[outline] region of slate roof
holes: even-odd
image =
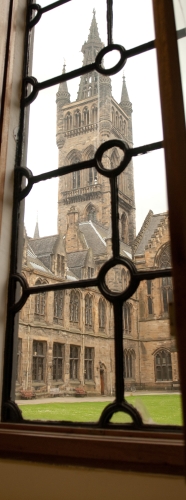
[[[37,256],[48,255],[54,253],[54,247],[56,242],[59,237],[59,235],[53,235],[51,236],[43,237],[34,239],[34,238],[29,240],[29,243],[32,248],[34,252]]]
[[[135,249],[135,255],[140,255],[144,254],[145,250],[145,248],[158,226],[161,222],[166,214],[166,213],[155,214],[154,215],[152,211],[150,211],[147,216],[137,237],[136,238],[134,245]]]
[[[67,264],[69,268],[84,267],[86,258],[87,256],[88,250],[84,250],[86,251],[79,251],[67,254]]]
[[[52,274],[50,270],[39,260],[33,251],[30,245],[28,243],[27,252],[27,265],[32,268],[39,271],[49,274]]]
[[[79,224],[79,228],[80,230],[83,234],[85,238],[88,248],[91,248],[94,256],[101,254],[105,254],[107,252],[105,238],[108,233],[107,231],[102,228],[101,228],[96,224],[91,221],[88,222],[83,222]],[[103,235],[104,233],[104,238],[101,234]]]

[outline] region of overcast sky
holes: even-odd
[[[81,47],[87,39],[92,18],[92,10],[96,8],[96,18],[100,36],[105,45],[107,44],[106,25],[106,0],[71,0],[70,2],[47,13],[43,14],[42,18],[35,28],[34,41],[34,54],[32,75],[36,77],[39,82],[60,74],[65,60],[67,72],[82,66],[82,58]],[[129,96],[133,107],[133,131],[134,147],[156,141],[163,140],[156,60],[156,54],[154,50],[128,60],[124,69]],[[37,98],[30,106],[30,118],[27,167],[35,174],[58,168],[58,152],[56,144],[56,94],[58,86],[40,92]],[[157,214],[167,210],[166,188],[163,151],[158,151],[144,156],[137,157],[134,161],[134,171],[137,231],[138,232],[150,208]],[[127,49],[154,39],[154,31],[151,0],[114,0],[114,29],[113,33],[114,43],[121,44]],[[38,211],[40,236],[55,234],[57,230],[57,195],[58,179],[41,182],[34,187],[26,200],[25,223],[28,236],[33,236]],[[122,71],[112,78],[112,89],[113,97],[119,102],[121,97],[122,79]],[[186,11],[185,3],[181,0],[174,0],[177,7],[178,25],[179,29],[184,26],[184,14],[181,9],[182,5]],[[68,88],[71,95],[71,101],[76,101],[79,79],[68,82]],[[52,1],[39,0],[41,7]],[[184,41],[180,41],[182,52],[184,54]],[[184,57],[182,56],[182,64],[184,77]]]

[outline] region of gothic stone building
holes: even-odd
[[[32,389],[38,396],[48,396],[52,394],[74,394],[79,386],[84,386],[88,394],[114,394],[115,372],[112,306],[101,295],[97,288],[79,289],[42,293],[30,296],[20,314],[19,327],[16,392],[18,397],[24,390]],[[48,237],[40,238],[38,224],[33,239],[25,236],[22,271],[30,285],[75,281],[96,276],[101,266],[111,256],[110,191],[109,179],[100,175],[94,167],[60,177],[58,195],[58,234]],[[162,280],[142,282],[135,295],[123,306],[125,380],[127,388],[153,389],[172,388],[178,384],[178,374],[175,342],[170,337],[169,329],[168,304],[172,297],[172,283],[170,277]],[[93,72],[81,77],[76,101],[71,103],[67,83],[60,83],[57,95],[57,144],[59,151],[59,167],[91,159],[101,143],[112,138],[119,138],[132,146],[132,123],[131,119],[132,107],[130,103],[124,76],[122,84],[121,100],[119,104],[113,99],[110,78]],[[120,254],[133,259],[138,269],[161,267],[170,267],[170,254],[168,220],[168,214],[155,215],[150,211],[136,239],[135,231],[135,210],[133,168],[132,161],[119,178],[118,190],[119,201]],[[103,46],[99,35],[94,11],[87,42],[82,47],[83,57],[83,65],[93,62],[96,54]],[[108,281],[112,281],[112,290],[121,290],[126,286],[129,279],[127,271],[116,266],[108,276]],[[121,151],[116,148],[111,148],[103,160],[105,168],[114,168],[121,159]]]

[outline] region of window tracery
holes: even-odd
[[[35,316],[40,317],[38,316],[43,316],[45,315],[46,299],[46,292],[41,292],[35,295]],[[40,281],[42,280],[37,280],[35,284],[37,286],[42,284],[44,283]]]
[[[57,320],[62,320],[63,318],[63,307],[64,297],[64,293],[61,289],[60,291],[56,290],[58,291],[54,291],[54,321],[57,322],[59,321]]]
[[[156,353],[155,358],[155,377],[156,381],[172,380],[172,366],[171,353],[167,350],[161,350]]]
[[[79,292],[73,290],[70,294],[70,322],[77,324],[79,323],[80,307],[80,299]]]
[[[124,353],[124,378],[134,378],[133,368],[134,356],[134,352],[130,350],[126,350],[125,348]]]

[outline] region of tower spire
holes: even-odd
[[[66,104],[70,103],[70,95],[68,91],[68,88],[66,80],[65,82],[61,82],[58,89],[56,102],[58,103],[60,100],[60,105],[62,106]],[[65,74],[66,72],[66,64],[64,60],[64,62],[62,72],[62,74]]]
[[[125,75],[123,74],[122,90],[121,95],[121,100],[120,105],[121,107],[125,112],[128,115],[129,119],[128,133],[129,133],[128,137],[131,142],[133,141],[132,134],[132,121],[131,117],[132,111],[132,104],[130,101],[126,84]]]
[[[83,54],[83,66],[90,64],[94,62],[97,54],[104,46],[103,42],[101,40],[98,30],[96,19],[96,12],[93,8],[93,15],[89,31],[88,39],[84,43],[81,50]],[[98,94],[98,76],[95,70],[90,76],[88,74],[81,76],[77,100],[84,100],[82,99]]]
[[[40,238],[39,232],[38,217],[38,213],[37,211],[37,216],[35,229],[34,234],[34,239]]]

